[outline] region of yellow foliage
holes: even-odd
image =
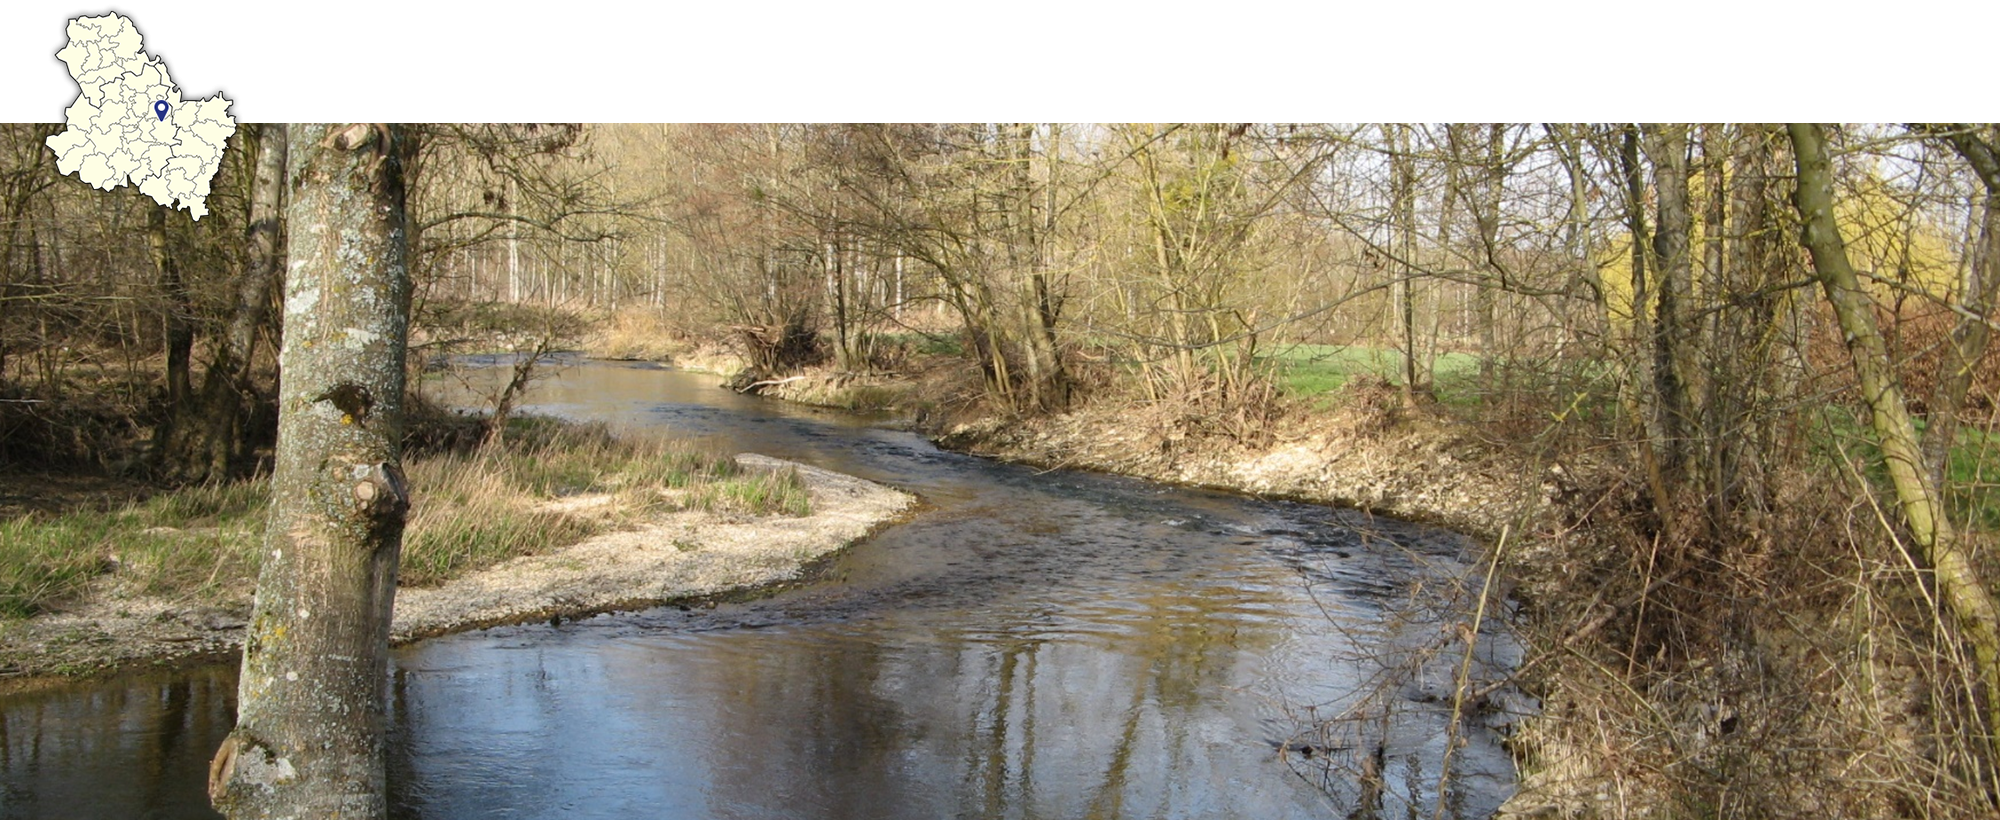
[[[1884,180],[1872,176],[1843,193],[1835,208],[1850,258],[1857,269],[1878,278],[1868,288],[1878,301],[1891,302],[1898,284],[1942,300],[1956,297],[1959,281],[1959,263],[1948,230],[1924,213],[1911,211]],[[1615,328],[1629,328],[1634,316],[1630,233],[1620,231],[1594,247],[1594,261],[1603,284],[1609,323]],[[1702,263],[1706,229],[1697,215],[1690,227],[1689,251],[1695,274],[1691,285],[1698,301],[1704,297]],[[1700,215],[1705,207],[1708,187],[1697,172],[1690,184],[1690,213]],[[1656,287],[1658,279],[1649,259],[1648,287]],[[1809,275],[1811,271],[1799,270],[1798,277]]]
[[[1929,294],[1937,299],[1950,299],[1956,295],[1959,277],[1958,260],[1946,231],[1921,211],[1913,213],[1905,203],[1899,201],[1883,180],[1872,175],[1837,200],[1835,209],[1849,256],[1858,271]],[[1891,287],[1883,283],[1870,288],[1879,301],[1890,295]]]
[[[1629,233],[1620,233],[1613,237],[1611,242],[1595,248],[1594,261],[1603,285],[1608,320],[1615,327],[1628,327],[1633,318],[1633,304],[1634,291],[1632,277],[1631,238]]]

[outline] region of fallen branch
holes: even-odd
[[[806,378],[805,376],[793,376],[786,378],[760,381],[749,384],[736,390],[740,393],[747,393],[760,388],[779,385],[796,381]]]

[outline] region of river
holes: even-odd
[[[1446,816],[1486,817],[1513,791],[1513,765],[1498,741],[1507,714],[1471,708],[1452,730],[1450,684],[1467,655],[1454,624],[1478,586],[1477,545],[1449,532],[1333,509],[1066,471],[1042,471],[939,450],[920,436],[862,417],[737,395],[714,386],[716,377],[642,365],[573,362],[528,395],[528,410],[605,421],[625,431],[700,436],[726,448],[806,462],[918,492],[930,508],[843,553],[817,582],[761,600],[501,628],[431,639],[393,652],[389,795],[398,818],[1327,818],[1379,804],[1382,817],[1432,816],[1443,780]],[[205,763],[233,720],[234,668],[218,666],[118,678],[0,700],[0,818],[206,818]],[[1519,662],[1499,609],[1470,652],[1472,675],[1490,679]]]

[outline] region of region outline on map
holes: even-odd
[[[145,53],[141,34],[131,19],[114,12],[100,16],[72,18],[67,27],[68,44],[56,54],[79,87],[78,97],[65,112],[66,130],[48,138],[45,144],[56,155],[58,171],[106,191],[131,183],[162,206],[185,207],[195,221],[207,213],[205,201],[236,122],[227,112],[232,102],[219,94],[203,100],[184,101],[164,62]],[[161,101],[167,105],[163,114],[156,107]]]

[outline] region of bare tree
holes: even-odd
[[[1924,464],[1934,483],[1942,484],[1975,371],[1989,347],[1991,313],[2000,297],[2000,126],[1988,125],[1982,127],[1969,125],[1919,128],[1939,136],[1971,166],[1985,191],[1979,209],[1978,244],[1971,249],[1959,295],[1963,311],[1953,329],[1925,442]]]
[[[234,478],[240,475],[249,440],[243,428],[257,394],[250,378],[257,337],[265,323],[283,260],[283,196],[286,161],[286,126],[282,124],[251,125],[246,147],[257,151],[244,240],[246,254],[232,290],[234,297],[198,394],[173,406],[171,417],[163,423],[163,465],[169,473],[183,480]]]

